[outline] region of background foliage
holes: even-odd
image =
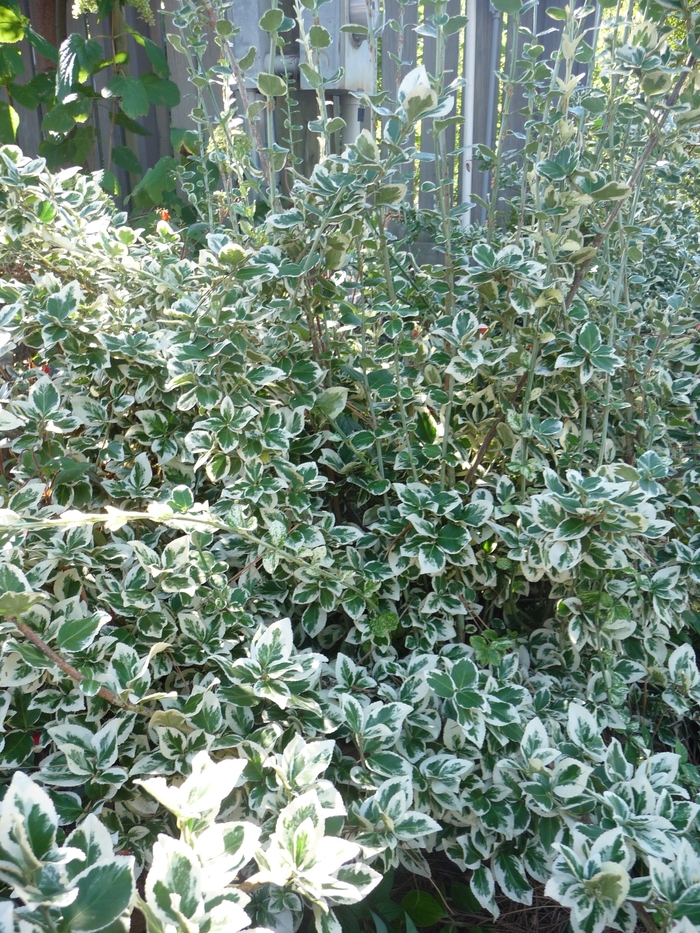
[[[460,905],[477,903],[497,917],[505,897],[528,906],[536,886],[569,909],[574,931],[646,928],[686,933],[700,925],[700,852],[695,755],[700,678],[693,643],[698,631],[697,280],[695,16],[679,5],[648,5],[631,21],[617,7],[600,33],[596,80],[585,86],[572,72],[585,37],[586,10],[566,13],[561,52],[545,65],[531,36],[513,80],[527,91],[528,119],[522,165],[508,162],[506,130],[493,157],[498,168],[486,227],[461,229],[448,177],[442,178],[435,226],[444,264],[419,267],[390,224],[404,217],[402,171],[415,157],[410,138],[423,115],[434,114],[437,160],[454,92],[419,67],[405,79],[396,102],[368,100],[387,121],[381,144],[368,133],[282,196],[275,177],[287,154],[269,149],[255,169],[236,145],[230,108],[206,118],[181,191],[200,220],[189,228],[160,222],[150,234],[129,224],[92,178],[71,169],[55,174],[10,146],[0,150],[3,363],[0,609],[3,617],[0,875],[8,890],[0,911],[1,930],[116,931],[137,908],[152,932],[238,930],[250,924],[286,933],[313,919],[319,933],[459,922]],[[394,868],[427,879],[441,858],[464,874],[461,896],[444,905],[439,889],[392,901]],[[177,24],[185,36],[202,28],[202,8],[185,4]],[[439,6],[428,27],[440,38],[453,27]],[[284,105],[284,89],[263,80],[269,109]]]
[[[144,173],[137,154],[136,138],[151,135],[139,121],[154,107],[175,107],[180,101],[180,90],[171,79],[165,50],[126,22],[123,8],[127,3],[115,0],[75,1],[72,13],[77,27],[83,30],[69,34],[56,48],[54,35],[48,39],[37,32],[17,0],[4,0],[0,7],[0,84],[4,87],[6,99],[0,102],[0,143],[16,143],[18,127],[29,111],[41,112],[41,134],[38,153],[52,170],[71,165],[85,166],[96,162],[102,170],[101,185],[110,194],[121,194],[116,172],[118,167],[136,177]],[[129,39],[133,49],[142,48],[148,64],[137,77],[130,66]],[[153,24],[155,18],[148,2],[132,2],[144,23]],[[25,40],[34,51],[34,63],[23,51],[22,44]],[[92,29],[87,13],[96,14]],[[173,137],[173,145],[179,146],[177,130]],[[107,117],[100,122],[99,111],[106,112]]]

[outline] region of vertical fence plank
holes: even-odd
[[[479,169],[475,146],[482,144],[493,150],[494,145],[498,103],[498,81],[495,72],[500,67],[502,32],[502,15],[492,8],[489,0],[468,0],[467,15],[470,19],[467,28],[468,35],[473,30],[473,40],[465,42],[464,71],[467,81],[463,97],[463,110],[465,118],[465,133],[462,144],[465,150],[462,159],[460,179],[461,202],[470,201],[473,194],[487,200],[489,191],[490,173]],[[480,223],[485,220],[485,210],[476,206],[464,220]]]
[[[43,107],[41,106],[35,110],[29,110],[14,102],[14,106],[19,116],[19,125],[17,131],[17,144],[27,156],[36,156],[42,139],[41,124],[43,117]],[[26,40],[20,44],[20,51],[24,68],[24,74],[17,76],[17,84],[27,84],[33,77],[36,72],[36,59],[34,55],[34,51]],[[0,96],[3,101],[8,102],[7,92],[3,87]]]
[[[467,13],[473,21],[474,34],[471,39],[460,30],[447,38],[443,82],[448,85],[459,73],[470,82],[462,93],[461,127],[450,126],[444,135],[448,166],[458,183],[454,193],[455,203],[472,193],[486,199],[489,193],[490,173],[479,171],[473,150],[480,142],[493,149],[497,127],[498,85],[492,71],[500,66],[502,25],[501,14],[495,12],[488,0],[447,0],[446,12],[451,16]],[[111,146],[128,144],[134,149],[144,170],[171,152],[170,127],[194,128],[189,114],[197,102],[197,93],[189,81],[186,56],[177,53],[165,43],[165,32],[176,31],[170,22],[181,0],[162,0],[155,25],[149,27],[135,19],[135,11],[127,6],[126,22],[166,50],[172,81],[180,87],[181,102],[174,108],[155,107],[140,121],[150,136],[126,136],[122,128],[111,126],[109,106],[96,107],[96,124],[99,130],[89,165],[92,169],[109,166]],[[404,74],[420,61],[433,75],[437,67],[434,38],[416,35],[415,28],[419,19],[419,0],[384,0],[384,21],[399,24],[398,30],[386,25],[382,34],[381,87],[393,101]],[[546,17],[547,4],[563,8],[568,0],[540,0],[523,15],[523,25],[538,37],[544,47],[543,58],[549,57],[559,42],[561,23]],[[508,123],[508,160],[517,159],[525,128],[525,99],[520,89],[516,89]],[[36,154],[41,140],[42,111],[28,112],[21,109],[18,142],[30,154]],[[423,183],[436,183],[436,167],[433,161],[420,162],[418,173],[421,185],[414,195],[416,206],[430,210],[436,209],[435,191],[422,191]],[[129,71],[135,77],[153,69],[142,47],[128,37]],[[257,18],[268,0],[238,0],[234,13],[248,28]],[[108,18],[98,25],[94,17],[87,18],[88,32],[103,43],[106,58],[111,56],[111,23]],[[431,121],[424,121],[420,131],[421,151],[428,154],[435,152]],[[38,66],[35,52],[25,43],[22,48],[26,74],[19,81],[31,79]],[[64,0],[59,13],[65,5],[69,31],[85,33],[85,20],[72,20],[72,0]],[[312,137],[304,130],[296,141],[306,169],[315,161],[306,153],[304,142]],[[206,69],[216,64],[219,52],[212,41],[201,65]],[[124,171],[111,165],[126,195],[130,191],[129,178]],[[522,53],[523,36],[509,42],[506,57]],[[435,2],[420,0],[421,16],[429,17],[435,10]],[[41,5],[41,0],[23,0],[32,16]],[[109,75],[96,75],[93,84],[99,94]],[[453,164],[455,147],[467,148],[457,167]],[[471,221],[484,220],[482,209],[472,210]],[[410,186],[415,173],[407,167],[407,181]],[[285,10],[289,8],[292,0],[283,0]],[[253,98],[257,93],[251,88],[248,94]]]
[[[394,21],[399,27],[398,31],[387,25],[382,33],[381,66],[381,89],[389,95],[389,100],[396,101],[400,83],[410,69],[415,66],[417,53],[417,37],[415,30],[418,20],[417,0],[403,5],[397,0],[384,0],[385,22]],[[408,191],[407,196],[410,202],[414,197],[414,172],[412,164],[407,164],[403,171]],[[415,143],[412,136],[408,144]],[[394,60],[399,59],[400,63]]]
[[[382,35],[382,90],[386,91],[392,100],[396,100],[398,86],[408,70],[415,66],[417,47],[417,37],[414,28],[418,21],[417,10],[417,0],[403,5],[397,0],[385,0],[385,22],[394,21],[399,25],[399,32],[386,25]],[[402,60],[399,66],[392,56]]]
[[[459,30],[448,37],[446,41],[445,58],[444,85],[449,86],[462,72],[462,63],[460,53],[461,40],[464,34],[464,30]],[[458,140],[461,136],[456,125],[451,125],[445,130],[444,139],[444,149],[447,165],[447,171],[450,176],[456,177],[457,167],[454,155]],[[465,10],[464,0],[449,0],[446,11],[449,16],[463,15]],[[459,113],[459,101],[461,97],[455,93],[455,108],[452,114]],[[458,190],[453,188],[453,201],[459,197]]]
[[[137,137],[134,141],[137,156],[144,169],[152,166],[163,156],[171,153],[169,124],[170,120],[170,109],[164,106],[152,106],[149,111],[139,122],[150,135]],[[137,18],[136,10],[131,6],[124,7],[125,20],[129,27],[141,33],[159,47],[163,48],[162,17],[157,13],[153,25],[145,24]],[[128,48],[131,73],[135,77],[154,71],[144,47],[135,42],[133,37],[129,35]]]
[[[435,153],[432,120],[422,120],[420,131],[420,147],[421,153],[432,155],[433,159],[419,162],[419,177],[418,206],[422,209],[432,209],[435,205],[434,193],[422,190],[425,185],[434,185],[436,180],[436,168],[434,160]],[[433,38],[422,36],[421,40],[422,52],[422,63],[430,75],[435,75],[436,67],[436,44]],[[426,2],[424,6],[424,17],[426,21],[434,12],[434,5]]]
[[[444,70],[442,76],[445,87],[457,76],[460,69],[459,57],[460,31],[448,37],[445,43]],[[437,177],[435,160],[420,162],[420,176],[421,188],[419,192],[419,206],[424,209],[434,209],[436,205],[435,191],[423,191],[423,184],[435,185]],[[423,37],[423,63],[428,73],[437,77],[436,42],[431,37]],[[421,130],[421,152],[435,155],[435,145],[432,120],[423,120]],[[452,126],[445,131],[444,140],[445,152],[449,154],[455,149],[456,128]],[[450,16],[460,15],[462,11],[462,0],[447,0],[446,13]],[[425,3],[425,19],[434,14],[435,8],[433,4]],[[453,156],[447,156],[448,171],[453,162]]]
[[[550,62],[553,56],[559,48],[564,22],[548,17],[546,10],[553,7],[563,10],[569,5],[569,0],[548,0],[548,3],[540,2],[528,10],[521,19],[521,27],[531,32],[532,39],[522,33],[516,37],[509,35],[504,71],[508,72],[514,54],[518,59],[522,58],[523,45],[534,38],[543,49],[538,61]],[[506,143],[503,164],[507,167],[520,161],[526,130],[528,104],[523,88],[516,84],[512,100],[508,123],[508,138]],[[503,189],[502,198],[511,198],[517,193],[513,188]],[[575,73],[586,74],[587,69],[585,65],[579,65],[574,69]],[[585,0],[579,0],[573,5],[580,6]]]

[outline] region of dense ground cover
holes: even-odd
[[[125,930],[135,905],[152,932],[240,930],[249,923],[285,933],[314,918],[319,933],[459,922],[460,911],[479,904],[497,916],[502,895],[527,907],[536,887],[570,910],[573,930],[600,933],[606,925],[687,933],[700,925],[700,853],[695,755],[700,678],[693,644],[698,632],[698,236],[694,129],[700,105],[694,83],[694,13],[651,6],[645,21],[610,28],[589,86],[571,76],[585,38],[582,16],[567,15],[559,60],[544,66],[530,42],[516,77],[529,93],[524,171],[507,163],[505,135],[494,154],[497,183],[517,186],[503,224],[495,195],[486,228],[461,231],[445,177],[434,222],[445,264],[422,268],[387,229],[397,216],[411,229],[400,174],[413,157],[410,136],[424,114],[437,113],[437,153],[452,94],[418,68],[405,80],[380,146],[366,133],[341,156],[329,156],[283,200],[254,169],[220,157],[224,138],[190,154],[183,190],[202,222],[135,229],[92,178],[73,170],[53,174],[12,147],[0,149],[0,244],[3,355],[0,610],[2,617],[3,796],[0,817],[1,929],[57,933]],[[391,902],[394,867],[426,879],[448,859],[464,882],[444,907],[440,889]],[[247,184],[270,195],[271,209],[253,211],[245,198]],[[203,28],[194,5],[181,16],[182,30]],[[432,24],[439,36],[453,28],[438,15]]]

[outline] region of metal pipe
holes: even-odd
[[[362,107],[360,99],[351,93],[343,93],[339,95],[340,97],[340,114],[344,120],[346,125],[342,131],[342,145],[345,147],[355,142],[362,129],[362,123],[364,119],[364,107]]]

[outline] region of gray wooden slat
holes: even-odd
[[[170,154],[171,148],[169,138],[170,134],[168,126],[170,114],[166,106],[152,106],[144,117],[140,118],[139,123],[152,135],[146,136],[136,136],[132,141],[139,161],[144,169],[153,165],[164,155]],[[153,25],[144,24],[137,16],[136,9],[127,5],[124,9],[126,23],[133,29],[143,34],[157,45],[162,47],[161,18],[158,14]],[[136,77],[154,71],[145,49],[137,43],[131,35],[128,40],[129,63],[131,74]]]
[[[382,36],[382,85],[381,90],[387,92],[391,101],[396,101],[399,86],[404,76],[415,66],[417,53],[417,37],[415,30],[418,20],[418,5],[417,1],[402,5],[396,0],[385,0],[385,22],[393,20],[401,27],[398,32],[389,26],[385,27]],[[408,189],[407,196],[411,202],[414,197],[414,173],[412,165],[406,165],[403,172]],[[401,59],[402,65],[397,65],[391,55]],[[412,136],[408,144],[413,144]],[[383,119],[382,126],[387,121]]]
[[[17,144],[26,155],[33,156],[37,155],[40,144],[42,140],[41,123],[44,115],[42,106],[35,110],[29,110],[15,103],[15,108],[19,117],[19,124],[17,132]],[[24,74],[17,76],[16,83],[24,84],[30,81],[36,72],[36,60],[31,47],[25,39],[20,46],[20,51],[24,67]],[[7,102],[7,93],[3,87],[1,98]]]
[[[481,172],[475,154],[475,146],[482,144],[493,150],[497,117],[498,95],[498,81],[494,72],[500,66],[502,25],[502,15],[492,8],[489,0],[473,0],[467,7],[467,16],[474,16],[474,22],[466,28],[475,30],[475,40],[473,44],[474,61],[470,64],[466,59],[472,50],[465,42],[465,60],[463,64],[465,75],[472,76],[472,82],[466,86],[463,98],[463,109],[465,119],[469,97],[473,106],[471,139],[464,137],[462,145],[468,147],[463,157],[460,174],[460,192],[464,195],[463,200],[470,200],[473,193],[486,200],[488,198],[490,177],[488,172]],[[484,222],[486,212],[480,207],[475,207],[468,218],[472,222]]]
[[[419,162],[419,179],[418,206],[422,209],[432,209],[435,205],[434,193],[423,191],[424,184],[434,184],[436,179],[436,169],[435,164],[432,160]],[[434,75],[436,68],[436,44],[433,38],[421,36],[419,42],[419,53],[422,53],[422,63],[430,75]],[[432,129],[432,120],[423,120],[420,129],[420,149],[422,153],[434,155],[434,139]],[[426,2],[424,6],[424,18],[426,19],[434,13],[434,5]]]
[[[469,52],[464,30],[449,37],[446,46],[444,83],[449,83],[458,72],[465,75],[472,85],[462,93],[462,117],[469,99],[473,101],[471,139],[466,137],[464,124],[445,133],[446,150],[483,143],[494,149],[497,124],[497,84],[491,75],[495,48],[500,66],[502,22],[487,0],[447,0],[448,15],[467,13],[474,18],[473,62],[464,58]],[[189,81],[186,57],[166,46],[163,33],[175,31],[171,20],[181,0],[164,0],[155,25],[148,27],[137,19],[132,7],[125,8],[127,22],[166,50],[172,79],[181,90],[181,101],[175,108],[156,107],[139,121],[152,133],[149,137],[127,136],[118,126],[112,134],[111,145],[131,145],[145,170],[171,151],[170,127],[195,127],[189,116],[198,96]],[[435,72],[435,40],[417,35],[414,28],[419,17],[419,0],[401,6],[398,0],[384,0],[384,20],[403,20],[402,35],[385,26],[382,36],[382,88],[393,101],[403,76],[420,61],[431,73]],[[560,23],[546,17],[546,5],[564,6],[568,0],[540,0],[523,16],[523,24],[539,35],[547,57],[558,44]],[[467,188],[482,197],[488,197],[489,174],[480,172],[471,151],[450,168],[459,184],[453,195],[456,202]],[[35,154],[41,140],[41,113],[20,112],[19,144],[30,154]],[[100,106],[97,119],[101,137],[89,161],[91,168],[106,167],[109,160],[110,138],[109,107]],[[236,15],[247,38],[253,35],[261,11],[270,0],[236,0]],[[524,132],[525,115],[516,112],[526,106],[521,91],[516,91],[508,125],[510,158],[517,158],[518,135]],[[127,44],[130,56],[129,71],[134,77],[153,69],[143,48],[129,38]],[[315,138],[304,129],[295,139],[295,149],[302,158],[303,170],[309,172],[316,159],[307,146]],[[109,20],[98,24],[88,17],[89,34],[102,37],[106,56],[111,53]],[[315,102],[303,100],[310,92],[295,92],[302,105],[294,122],[306,124],[314,114]],[[433,151],[432,121],[426,121],[421,128],[421,147],[426,154]],[[24,80],[28,80],[37,68],[37,56],[28,45],[21,50],[27,65]],[[435,182],[436,175],[434,162],[420,162],[419,182]],[[419,190],[414,195],[418,207],[436,209],[435,194]],[[84,32],[84,22],[72,20],[72,0],[65,0],[68,31]],[[205,69],[216,64],[219,53],[213,41],[202,63]],[[126,194],[136,179],[113,167]],[[420,3],[420,18],[434,13],[434,3]],[[22,0],[32,13],[42,7],[44,0]],[[96,75],[94,85],[98,94],[109,75]],[[522,48],[523,38],[509,44],[507,56]],[[287,51],[295,52],[294,35],[289,33]],[[472,212],[472,221],[484,219],[479,208]],[[409,168],[405,177],[410,186],[414,175]],[[280,0],[284,8],[291,10],[291,0]],[[249,97],[255,97],[255,90],[249,89]],[[468,171],[469,185],[463,184]],[[400,65],[391,57],[400,56]]]
[[[460,68],[459,55],[460,33],[455,33],[447,38],[445,45],[445,68],[443,76],[444,86],[449,85],[457,75]],[[436,165],[434,161],[427,161],[420,164],[421,189],[419,193],[419,207],[433,210],[436,206],[435,192],[426,192],[422,190],[423,183],[436,183]],[[435,76],[436,64],[436,43],[434,39],[423,36],[423,63],[429,73]],[[421,131],[421,152],[434,153],[433,120],[423,120]],[[456,135],[455,127],[450,127],[444,134],[445,153],[450,153],[454,150]],[[446,13],[451,16],[461,15],[462,11],[462,0],[447,0]],[[425,18],[433,14],[435,5],[426,3],[425,8]],[[453,157],[447,156],[448,173],[453,163]]]
[[[563,21],[550,18],[546,12],[547,8],[556,7],[563,10],[569,4],[569,0],[541,0],[521,18],[521,25],[530,30],[537,38],[538,42],[543,48],[539,61],[551,61],[552,56],[559,48],[563,26]],[[516,84],[507,125],[508,129],[503,164],[507,166],[519,161],[519,154],[524,144],[525,127],[527,120],[527,101],[522,87]],[[522,34],[516,40],[511,32],[509,36],[504,71],[508,71],[514,53],[521,59],[523,46],[530,39]],[[587,70],[585,65],[577,64],[573,72],[585,74]],[[504,189],[503,198],[509,198],[518,193],[512,189]],[[585,0],[579,0],[574,5],[581,6]]]
[[[552,56],[559,48],[564,22],[550,18],[546,12],[547,8],[556,7],[563,10],[569,4],[569,0],[541,0],[522,17],[523,25],[535,33],[544,50],[540,56],[540,61],[550,61]],[[525,130],[526,114],[519,112],[527,108],[527,103],[523,90],[516,86],[508,129],[515,134],[522,134]],[[579,62],[574,64],[574,74],[586,74],[588,68]],[[523,37],[521,36],[518,45],[518,57],[522,57]],[[579,0],[573,5],[579,7],[583,5],[583,0]],[[516,140],[512,140],[514,149],[520,148]],[[508,61],[512,52],[511,45],[509,41]],[[593,26],[593,12],[590,18],[590,25]]]
[[[405,75],[414,65],[416,60],[417,36],[413,28],[417,23],[417,0],[405,5],[400,4],[397,0],[385,0],[385,21],[394,21],[400,26],[403,12],[403,29],[398,32],[387,26],[382,33],[382,90],[388,92],[392,100],[395,100],[399,84]],[[400,58],[403,64],[399,67],[390,55]]]

